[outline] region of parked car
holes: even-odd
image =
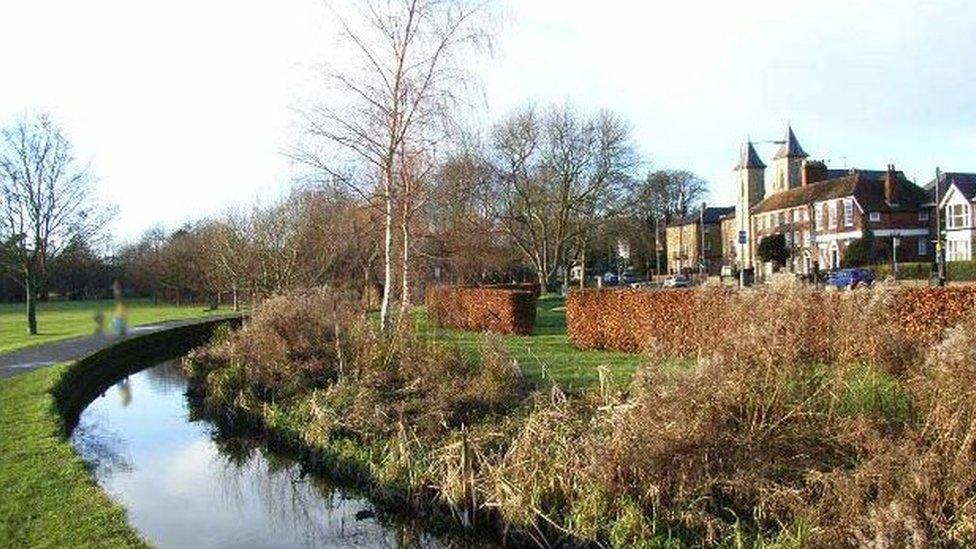
[[[622,285],[631,285],[639,281],[638,277],[630,273],[625,273],[619,276],[619,283]]]
[[[852,289],[859,286],[871,286],[876,278],[870,269],[860,268],[848,268],[846,269],[839,269],[830,273],[826,281],[827,284],[840,289],[845,288]]]
[[[663,286],[665,288],[685,288],[690,287],[692,283],[691,279],[686,276],[687,275],[679,274],[674,276],[669,277],[664,281]]]
[[[605,272],[602,278],[602,284],[605,286],[616,286],[619,282],[619,278],[617,274],[610,272]]]

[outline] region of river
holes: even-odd
[[[84,460],[91,465],[98,484],[128,511],[129,522],[151,543],[158,547],[251,547],[437,547],[443,545],[408,522],[379,518],[367,498],[329,484],[325,478],[308,472],[291,457],[270,450],[255,439],[221,437],[212,423],[192,418],[186,393],[187,383],[176,360],[145,369],[122,380],[86,407],[72,435],[72,443]]]

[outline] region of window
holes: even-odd
[[[828,228],[833,229],[837,228],[838,216],[838,205],[836,201],[827,204],[828,222]]]
[[[803,246],[803,242],[801,239],[800,234],[798,231],[794,231],[792,234],[793,245],[796,247],[801,247]]]
[[[881,222],[880,221],[881,217],[880,212],[870,212],[869,215],[869,221],[873,223]]]
[[[794,209],[793,212],[793,223],[797,223],[801,221],[801,209]]]
[[[711,241],[707,239],[704,242],[704,251],[711,251]]]
[[[853,227],[853,201],[849,199],[845,199],[843,203],[844,227]]]
[[[785,241],[785,245],[787,249],[792,248],[793,246],[793,233],[788,232],[784,234]]]
[[[951,229],[958,228],[962,228],[968,226],[969,208],[967,204],[953,204],[947,207],[947,227]]]
[[[802,233],[802,237],[803,247],[809,247],[810,245],[810,235],[809,231],[805,230]]]
[[[921,221],[928,221],[929,219],[929,212],[926,210],[920,210],[918,213],[918,220]]]
[[[803,207],[805,208],[802,208],[803,221],[808,222],[810,221],[809,216],[809,210],[807,207]]]
[[[823,229],[823,210],[821,205],[815,205],[815,225],[816,229]]]
[[[923,237],[918,238],[918,256],[926,256],[928,252],[927,251],[927,240]]]

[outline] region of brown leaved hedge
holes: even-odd
[[[577,348],[640,352],[651,349],[674,357],[693,357],[710,348],[721,332],[730,329],[728,314],[736,300],[749,300],[753,292],[718,288],[702,288],[694,290],[682,289],[654,291],[637,289],[583,290],[571,292],[567,300],[567,328],[570,339]],[[855,335],[874,330],[897,329],[912,343],[928,344],[940,338],[945,330],[960,322],[976,305],[976,286],[944,288],[897,288],[889,287],[853,292],[825,292],[814,289],[805,290],[805,299],[817,302],[815,307],[806,308],[804,323],[811,337],[805,345],[828,358],[836,352],[823,342],[832,340],[830,332],[848,331]],[[871,317],[863,317],[861,325],[838,325],[830,320],[843,309],[865,307],[873,292],[885,292],[887,304]]]
[[[435,286],[427,289],[426,300],[428,318],[437,326],[464,330],[505,334],[530,335],[534,329],[536,313],[537,293],[530,288],[514,287],[481,287]]]

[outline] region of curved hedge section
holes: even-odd
[[[529,335],[533,333],[536,315],[537,295],[532,289],[507,285],[503,287],[474,287],[436,286],[429,288],[426,293],[426,304],[428,317],[435,326],[471,331],[484,331],[503,334]]]

